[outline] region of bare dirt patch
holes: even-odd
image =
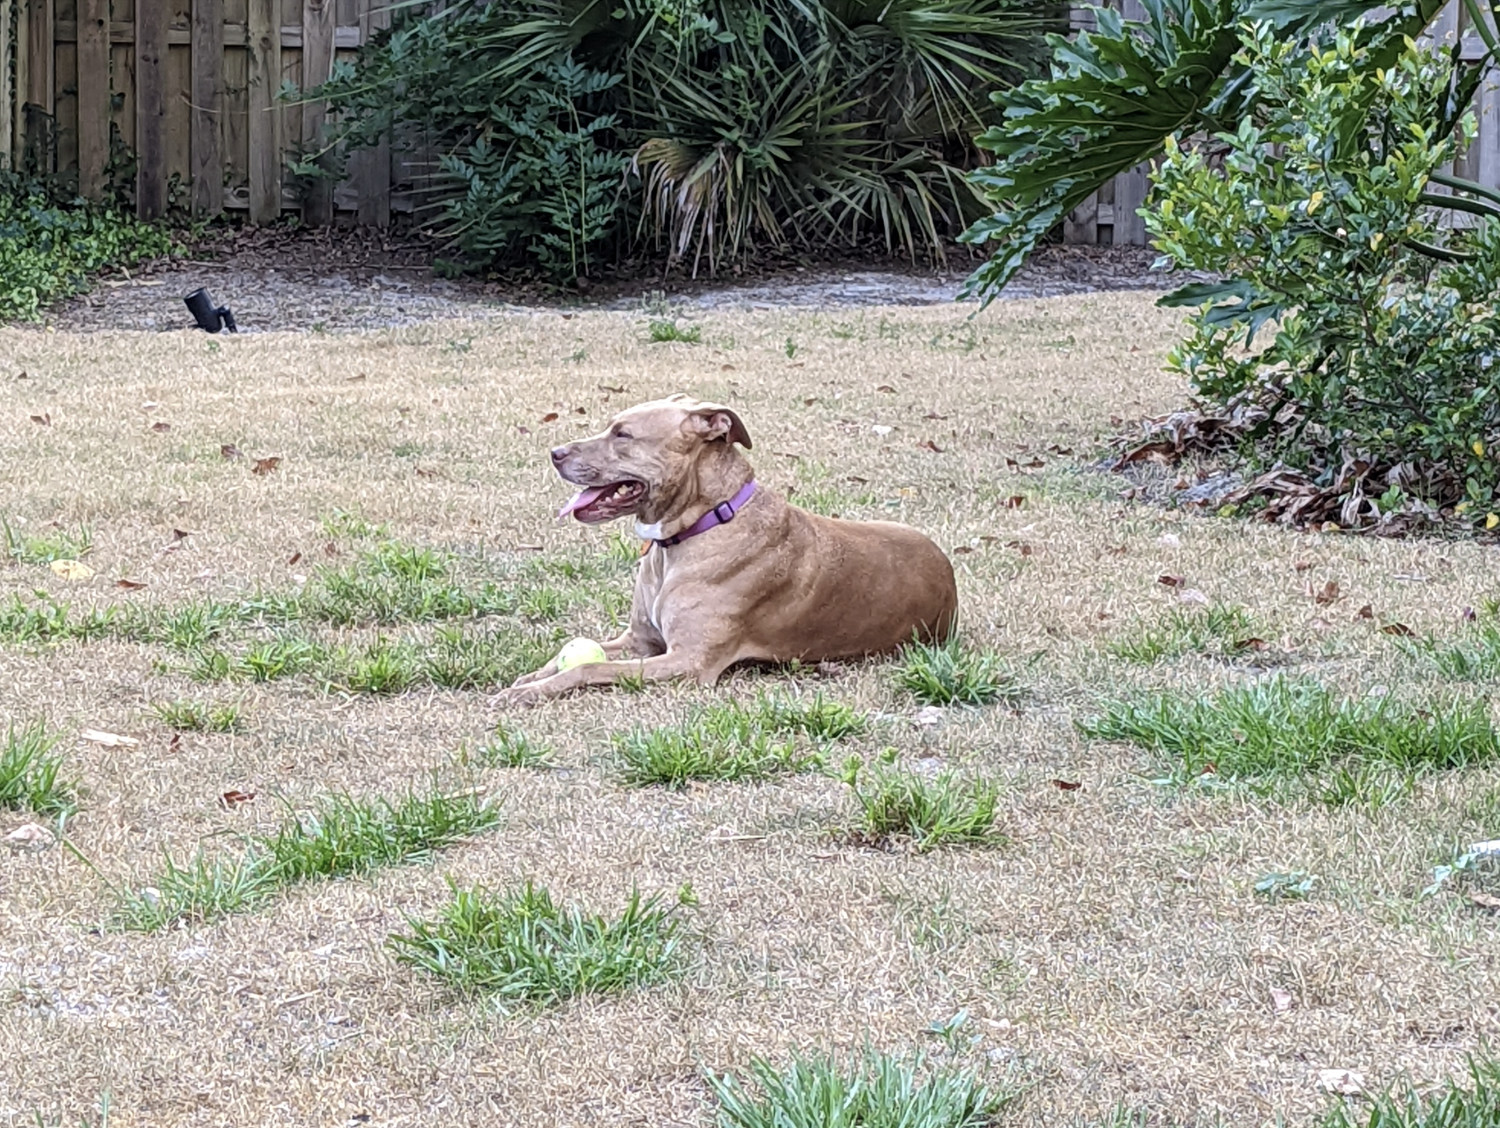
[[[165,606],[304,590],[321,566],[349,564],[376,524],[406,544],[439,547],[501,577],[528,561],[618,561],[605,533],[549,520],[565,490],[548,469],[547,447],[599,425],[616,406],[679,390],[730,401],[750,425],[761,480],[824,512],[907,521],[932,534],[957,564],[966,638],[1022,670],[1027,696],[985,708],[922,709],[896,687],[893,663],[735,674],[719,687],[587,694],[502,718],[553,751],[544,771],[461,762],[500,718],[483,692],[423,688],[385,696],[323,689],[308,679],[198,684],[163,645],[121,640],[0,645],[0,727],[42,719],[58,733],[80,796],[63,846],[0,851],[0,1124],[75,1122],[108,1094],[116,1124],[709,1124],[704,1075],[797,1050],[936,1047],[930,1028],[966,1010],[975,1059],[1036,1082],[1006,1124],[1098,1124],[1120,1103],[1176,1124],[1304,1122],[1326,1105],[1320,1070],[1355,1070],[1371,1085],[1446,1077],[1500,1031],[1494,921],[1454,887],[1424,899],[1434,869],[1464,843],[1500,837],[1500,773],[1490,766],[1420,776],[1391,804],[1330,806],[1227,786],[1170,784],[1150,753],[1082,738],[1074,724],[1110,699],[1169,689],[1206,692],[1263,676],[1271,660],[1186,653],[1143,666],[1110,647],[1203,600],[1243,607],[1282,670],[1352,694],[1469,692],[1409,655],[1388,625],[1453,637],[1496,585],[1494,553],[1474,545],[1300,534],[1121,503],[1118,481],[1085,469],[1123,417],[1170,411],[1186,391],[1160,364],[1180,322],[1143,293],[1116,293],[960,307],[687,311],[703,344],[649,344],[645,313],[535,310],[334,334],[0,330],[0,516],[28,538],[88,529],[92,578],[67,581],[44,563],[0,562],[0,600],[44,590],[78,608],[135,602]],[[874,719],[852,752],[871,759],[892,746],[900,769],[998,780],[1002,848],[916,852],[851,845],[855,803],[835,772],[664,789],[623,787],[610,753],[613,732],[680,721],[692,707],[765,692],[835,697]],[[632,889],[672,897],[689,884],[694,944],[685,977],[629,993],[516,1014],[454,994],[391,957],[384,939],[448,899],[448,880],[506,890],[529,878],[596,912],[616,913]],[[156,935],[110,930],[111,884],[140,889],[170,856],[225,853],[329,793],[393,795],[436,773],[497,800],[503,823],[420,864],[296,887],[259,910]],[[525,611],[564,633],[604,635],[620,612],[624,574],[601,567],[554,610]],[[173,733],[152,706],[187,699],[237,704],[237,731]],[[1307,897],[1266,897],[1254,887],[1273,873],[1314,875]],[[318,626],[330,643],[433,629],[399,622],[382,628]],[[0,811],[0,839],[38,818]],[[131,737],[137,744],[82,738],[84,729]]]
[[[73,331],[130,330],[165,331],[192,326],[181,297],[203,285],[217,302],[231,306],[242,332],[398,328],[440,318],[494,316],[523,306],[638,311],[645,305],[693,310],[869,307],[881,305],[929,305],[953,303],[972,267],[966,248],[955,248],[948,267],[934,271],[863,259],[831,264],[789,262],[755,268],[742,277],[692,279],[678,275],[659,279],[642,267],[634,276],[609,278],[578,291],[467,278],[447,279],[433,274],[430,243],[366,232],[318,233],[246,229],[227,233],[183,260],[155,262],[132,274],[101,279],[92,292],[53,310],[48,322]],[[1183,280],[1150,271],[1155,255],[1146,247],[1055,247],[1038,254],[1004,293],[1007,300],[1138,288],[1163,289]]]

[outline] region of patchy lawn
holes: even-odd
[[[94,1122],[106,1097],[113,1124],[709,1125],[726,1094],[751,1124],[756,1104],[858,1090],[870,1109],[927,1100],[932,1123],[1124,1125],[1131,1109],[1172,1125],[1307,1123],[1330,1105],[1319,1071],[1354,1070],[1367,1088],[1462,1075],[1466,1055],[1500,1034],[1497,879],[1467,845],[1500,836],[1500,778],[1488,694],[1500,672],[1493,549],[1296,533],[1120,502],[1120,483],[1086,469],[1120,418],[1172,409],[1185,389],[1159,369],[1179,318],[1130,293],[999,304],[971,322],[959,307],[699,314],[653,331],[659,313],[519,314],[378,332],[245,335],[1,332],[0,731],[6,731],[0,855],[0,1124]],[[594,693],[502,715],[488,693],[571,635],[606,636],[627,609],[633,541],[550,519],[565,494],[545,451],[629,404],[680,389],[734,403],[750,426],[760,478],[820,512],[911,522],[954,554],[963,605],[963,648],[833,669],[736,672],[721,685]],[[927,1052],[926,1083],[893,1063]],[[866,1061],[868,1076],[805,1063]]]

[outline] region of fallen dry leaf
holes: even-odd
[[[230,790],[221,794],[218,801],[222,807],[228,810],[232,810],[255,799],[257,793],[235,790]]]
[[[126,578],[117,579],[115,586],[118,588],[129,591],[139,590],[144,588],[148,585],[144,582]]]
[[[1050,781],[1054,787],[1060,790],[1067,791],[1079,790],[1082,786],[1081,782],[1064,780],[1059,778],[1055,778]]]
[[[1284,1013],[1292,1009],[1294,1005],[1294,999],[1291,993],[1281,988],[1271,987],[1270,993],[1273,1004],[1273,1008],[1276,1013]]]
[[[234,443],[221,444],[220,450],[221,458],[225,460],[230,460],[242,458],[242,454]]]
[[[1460,614],[1463,621],[1475,621],[1478,615],[1472,607],[1465,607]]]
[[[1374,618],[1373,607],[1369,604],[1365,604],[1355,613],[1355,618],[1359,620],[1369,620]]]
[[[367,379],[367,373],[361,372],[353,376],[347,377],[345,382],[357,382]]]
[[[50,568],[53,573],[66,580],[76,582],[86,581],[94,576],[94,570],[80,561],[64,559],[52,561]]]
[[[1339,1095],[1357,1095],[1363,1092],[1364,1082],[1363,1074],[1357,1071],[1345,1069],[1319,1069],[1318,1074],[1318,1084],[1324,1091]]]
[[[1185,579],[1182,575],[1162,574],[1158,576],[1156,582],[1160,585],[1174,588],[1181,587],[1186,583]]]
[[[929,439],[917,444],[918,449],[924,449],[936,453],[943,453],[943,448],[938,447],[932,440]]]
[[[171,529],[173,542],[180,542],[194,535],[193,531],[176,528]]]
[[[1298,561],[1293,564],[1294,569],[1298,574],[1309,570],[1313,567],[1312,561]]]
[[[99,744],[106,747],[131,747],[139,745],[139,740],[132,737],[100,730],[90,729],[83,729],[79,734],[80,739],[89,742]]]
[[[152,424],[150,429],[154,432],[159,433],[165,433],[171,431],[171,425],[163,420]]]
[[[1019,509],[1025,506],[1026,499],[1023,495],[1014,495],[1005,499],[1002,504],[1004,508],[1011,509]]]
[[[1500,911],[1500,897],[1481,891],[1475,891],[1468,894],[1469,901],[1477,907],[1489,911]]]
[[[29,417],[33,423],[43,426],[50,426],[51,422],[50,413],[38,415],[34,414]]]
[[[628,391],[628,387],[624,385],[616,386],[601,383],[597,385],[598,389],[607,393],[614,394],[623,394]]]
[[[300,551],[293,554],[287,561],[287,566],[295,566],[302,558],[302,554]]]
[[[545,424],[554,422],[558,420],[559,416],[558,412],[554,411],[545,414],[541,417],[540,422]]]
[[[269,456],[256,460],[252,468],[252,473],[259,475],[266,475],[276,470],[279,466],[282,460],[280,456]]]
[[[5,836],[5,843],[11,851],[16,853],[27,852],[41,852],[51,847],[56,841],[55,836],[46,828],[34,823],[30,823],[20,826]]]
[[[1266,640],[1256,637],[1244,639],[1235,641],[1233,648],[1238,651],[1249,650],[1251,651],[1262,652],[1270,648]]]
[[[1383,625],[1380,629],[1381,633],[1401,637],[1415,637],[1415,632],[1408,626],[1399,622],[1394,622]]]
[[[971,546],[958,546],[951,550],[956,554],[963,555],[972,553],[976,550]]]
[[[1321,588],[1315,589],[1309,588],[1309,593],[1317,605],[1330,605],[1340,597],[1340,589],[1337,581],[1329,580]]]
[[[876,387],[875,391],[879,393],[889,393],[894,394],[897,390],[892,386],[887,384],[883,384]]]
[[[168,742],[168,754],[174,754],[178,752],[182,739],[182,734],[179,732],[173,732]]]

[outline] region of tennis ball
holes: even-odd
[[[559,673],[582,665],[605,662],[608,658],[601,645],[592,639],[579,637],[571,640],[561,649],[556,658],[556,665]]]

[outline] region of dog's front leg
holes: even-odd
[[[693,677],[703,684],[712,684],[730,663],[707,656],[701,651],[690,652],[669,650],[665,653],[639,660],[618,660],[587,664],[514,686],[497,694],[493,701],[502,705],[529,705],[544,699],[589,686],[613,685],[623,678],[638,677],[648,681]]]

